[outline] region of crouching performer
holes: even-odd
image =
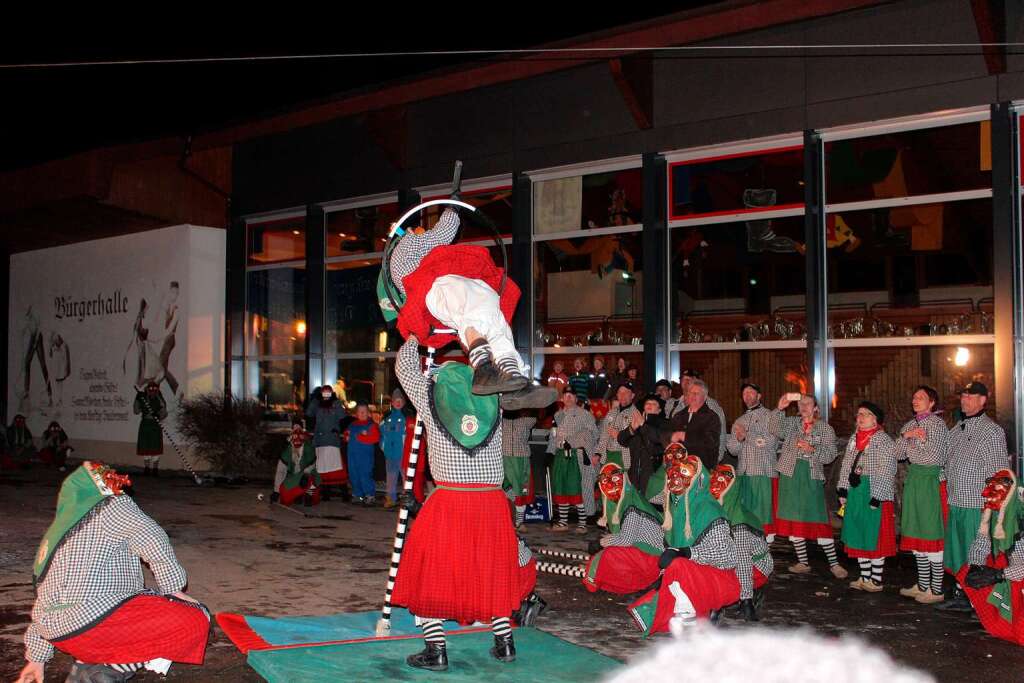
[[[450,619],[463,623],[491,622],[495,643],[490,653],[499,661],[512,662],[516,656],[509,616],[519,608],[529,584],[520,568],[519,543],[514,530],[507,499],[502,489],[503,475],[499,397],[472,394],[473,371],[465,364],[448,362],[426,377],[422,374],[417,337],[413,333],[402,346],[396,359],[396,373],[402,386],[424,421],[427,434],[430,469],[437,486],[420,509],[406,539],[392,598],[395,605],[404,606],[418,618],[426,643],[424,650],[407,658],[409,666],[444,672],[448,666],[443,620]],[[532,566],[528,559],[522,566]]]
[[[736,474],[733,465],[719,464],[712,473],[709,492],[722,506],[730,525],[737,552],[736,575],[740,585],[739,611],[746,621],[759,621],[758,610],[763,601],[763,588],[774,568],[772,556],[757,517],[743,505],[736,482]]]
[[[661,526],[662,516],[629,481],[628,476],[617,463],[607,463],[602,469],[598,481],[604,501],[604,518],[609,533],[602,536],[586,565],[586,575],[583,579],[584,586],[591,592],[601,590],[622,595],[634,593],[648,587],[657,579],[660,572],[658,561],[664,549],[664,532]]]
[[[666,548],[659,563],[664,570],[658,585],[630,606],[630,612],[645,635],[669,631],[678,636],[701,619],[716,617],[721,608],[737,601],[740,596],[740,585],[736,576],[737,552],[723,508],[709,493],[709,477],[698,457],[686,453],[666,468],[664,524]]]
[[[87,461],[65,479],[59,493],[56,515],[38,550],[33,572],[37,596],[25,638],[27,663],[17,683],[43,683],[45,665],[58,649],[76,660],[67,681],[71,683],[115,683],[128,680],[142,667],[165,675],[172,662],[202,664],[210,627],[208,610],[183,592],[188,576],[177,560],[164,530],[145,514],[123,490],[131,480],[100,463]],[[141,562],[148,564],[155,578],[159,590],[145,589]]]
[[[969,550],[968,563],[958,572],[957,577],[985,629],[992,635],[1024,646],[1024,543],[1020,542],[1023,533],[1021,494],[1015,474],[1004,468],[988,479],[984,490],[985,506],[976,538]]]

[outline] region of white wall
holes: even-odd
[[[18,412],[26,415],[32,434],[40,435],[52,419],[61,423],[79,455],[124,464],[138,464],[135,449],[139,419],[132,410],[137,382],[158,379],[171,416],[166,423],[174,437],[173,413],[182,397],[222,388],[224,360],[224,300],[225,234],[223,230],[182,225],[152,231],[17,254],[11,257],[8,366],[9,372],[7,425]],[[175,452],[165,438],[165,467],[179,467]],[[166,323],[176,304],[178,321],[173,333]],[[136,332],[143,299],[147,305],[140,322],[145,335]],[[70,356],[70,373],[61,382],[66,358]],[[169,283],[178,282],[177,298]]]

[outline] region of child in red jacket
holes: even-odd
[[[356,407],[355,421],[350,424],[345,434],[348,442],[347,453],[352,488],[353,502],[361,502],[365,507],[374,504],[376,487],[373,475],[375,452],[375,446],[381,439],[379,427],[370,417],[368,405],[360,402]]]

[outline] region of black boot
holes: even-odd
[[[541,409],[550,405],[558,398],[555,388],[528,384],[516,391],[502,394],[500,404],[503,410]]]
[[[974,611],[972,605],[960,586],[955,586],[953,597],[935,605],[935,608],[943,611],[968,613]]]
[[[754,590],[753,601],[753,606],[758,613],[761,609],[765,601],[765,592],[764,587]]]
[[[490,650],[490,654],[496,659],[503,662],[513,662],[516,658],[516,652],[512,635],[511,633],[506,636],[495,636],[495,645]]]
[[[748,622],[756,622],[760,620],[753,599],[742,599],[740,602],[740,611],[744,620]]]
[[[474,369],[472,388],[472,392],[477,395],[488,395],[517,392],[529,384],[529,380],[525,376],[502,371],[493,361],[485,361]]]
[[[521,627],[533,627],[537,619],[547,608],[547,602],[535,593],[531,593],[522,603],[518,611],[512,615],[516,623]]]
[[[722,614],[722,609],[716,609],[709,612],[709,622],[714,626],[718,626],[720,622]]]
[[[407,657],[407,664],[412,667],[425,669],[433,671],[446,671],[448,668],[448,661],[445,644],[428,643],[422,651]]]
[[[149,465],[147,464],[144,468],[144,470],[142,474],[142,476],[148,477],[151,473],[151,469]]]
[[[159,478],[159,468],[158,464],[154,464],[153,468],[152,469],[152,473],[155,478]]]

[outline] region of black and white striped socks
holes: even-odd
[[[526,506],[515,506],[515,524],[517,527],[523,524],[525,516],[525,512]]]
[[[917,571],[917,586],[921,592],[925,592],[930,590],[931,582],[931,568],[927,556],[923,553],[913,552]]]
[[[559,526],[563,527],[568,526],[570,504],[557,504],[558,519],[556,523]]]
[[[805,565],[809,565],[809,561],[807,549],[806,539],[795,537],[791,539],[794,547],[798,562]]]
[[[944,568],[942,560],[929,562],[931,571],[931,585],[930,589],[933,594],[937,595],[941,595],[943,591]]]
[[[482,364],[491,360],[491,354],[490,345],[483,339],[478,339],[469,349],[468,353],[470,366],[475,369]]]
[[[424,620],[421,626],[423,633],[425,642],[429,644],[439,645],[445,648],[446,644],[446,638],[442,620],[431,619],[433,620]]]
[[[499,369],[503,372],[508,374],[517,376],[521,374],[519,368],[519,359],[515,357],[510,356],[497,359],[495,361]]]
[[[566,527],[569,523],[569,513],[572,506],[569,504],[557,504],[558,518],[557,525],[561,527]],[[578,519],[577,524],[577,528],[582,529],[586,529],[586,509],[584,504],[580,503],[575,506],[577,511]]]
[[[834,539],[828,538],[818,538],[818,543],[825,552],[830,567],[837,566],[839,563]]]
[[[869,578],[877,585],[881,585],[885,559],[884,558],[870,559],[871,574]]]
[[[492,619],[492,632],[496,638],[506,638],[511,636],[512,631],[509,617],[501,617]]]
[[[576,505],[577,513],[578,517],[577,528],[585,530],[586,526],[587,518],[585,505],[582,503]]]

